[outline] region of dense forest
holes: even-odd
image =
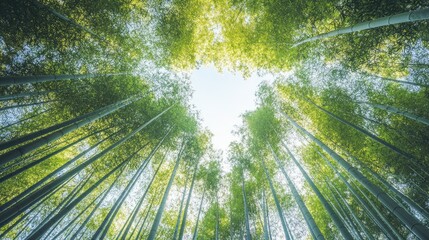
[[[425,0],[345,0],[341,1],[253,0],[63,0],[1,0],[0,5],[0,239],[320,239],[429,239],[429,64],[429,2]],[[212,134],[202,123],[198,111],[189,103],[192,94],[188,71],[210,63],[220,70],[238,71],[245,76],[275,74],[275,82],[261,82],[256,95],[257,109],[242,114],[242,123],[235,131],[238,140],[230,144],[228,153],[223,155],[213,147]]]

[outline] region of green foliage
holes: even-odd
[[[276,146],[279,140],[278,133],[280,126],[280,121],[275,117],[275,113],[274,109],[267,107],[262,107],[253,112],[249,113],[245,116],[251,137],[255,141],[255,145],[262,148],[268,144],[266,143],[270,143]]]
[[[395,1],[301,1],[183,0],[163,1],[111,0],[101,1],[7,0],[0,2],[0,77],[23,76],[96,74],[94,77],[0,86],[0,214],[0,238],[26,238],[52,216],[59,220],[38,238],[52,238],[64,228],[60,238],[91,238],[112,208],[125,187],[132,181],[137,181],[119,208],[106,235],[108,239],[117,238],[128,217],[135,212],[136,218],[123,237],[141,239],[147,238],[182,143],[184,147],[179,166],[156,237],[160,239],[170,239],[175,227],[183,192],[190,197],[187,222],[183,223],[186,236],[191,235],[195,226],[200,199],[205,191],[198,231],[200,239],[236,239],[245,237],[247,223],[253,239],[263,238],[265,229],[269,230],[275,239],[284,237],[278,212],[284,211],[291,234],[297,239],[309,239],[310,233],[281,172],[286,171],[326,240],[339,238],[341,233],[321,202],[292,162],[285,148],[285,143],[329,203],[335,208],[350,233],[360,232],[352,213],[362,222],[374,238],[390,237],[392,228],[397,230],[398,238],[409,238],[428,229],[428,201],[429,127],[424,120],[428,121],[428,21],[399,24],[334,37],[293,47],[299,41],[325,32],[377,18],[429,7],[428,2],[419,0]],[[238,71],[247,77],[256,72],[280,76],[272,83],[262,82],[256,94],[256,109],[242,114],[243,122],[236,132],[239,139],[231,144],[226,161],[211,145],[211,132],[202,128],[198,114],[190,104],[191,91],[187,75],[182,72],[211,63],[218,68]],[[376,195],[339,165],[317,144],[293,125],[292,120],[305,129],[382,190]],[[379,200],[381,196],[390,196],[418,222],[411,230]],[[368,212],[320,154],[331,163],[373,208]],[[99,119],[97,110],[121,101],[135,99]],[[55,208],[66,204],[67,195],[78,203],[60,216]],[[94,204],[71,226],[70,221],[95,199]],[[103,182],[97,182],[118,166],[122,166]],[[133,179],[139,166],[145,166],[141,177]],[[196,180],[192,195],[189,189],[195,171]],[[1,159],[11,153],[19,154],[9,161]],[[53,130],[53,126],[70,120],[74,121]],[[73,195],[73,189],[85,182],[85,186]],[[272,194],[274,189],[278,198],[279,210]],[[381,223],[374,220],[371,214],[381,218]],[[64,130],[71,126],[78,126],[70,132]],[[32,150],[22,155],[19,150],[28,149]],[[20,144],[12,144],[17,139],[24,139]],[[95,190],[83,195],[92,185]],[[268,216],[261,204],[266,203]],[[107,191],[102,200],[96,198]],[[141,208],[134,208],[141,199]],[[271,189],[267,176],[273,181]],[[78,118],[92,113],[92,117]]]

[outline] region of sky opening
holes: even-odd
[[[268,75],[263,77],[258,76],[255,74],[246,80],[240,73],[225,71],[220,72],[213,66],[201,66],[200,68],[193,71],[190,78],[192,88],[194,91],[191,102],[200,113],[202,120],[202,125],[208,128],[214,135],[212,141],[215,148],[223,151],[224,155],[227,152],[229,144],[236,139],[232,133],[241,123],[241,115],[247,111],[256,109],[255,100],[255,94],[259,84],[265,80],[272,81],[273,77]]]

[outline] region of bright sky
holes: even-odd
[[[255,95],[258,85],[264,80],[272,79],[272,77],[259,77],[255,75],[245,80],[241,74],[226,71],[218,72],[216,68],[212,66],[203,66],[191,73],[191,82],[194,92],[191,102],[200,113],[203,122],[203,126],[207,127],[214,135],[213,140],[214,147],[221,150],[226,153],[229,145],[235,138],[231,131],[235,130],[241,123],[240,115],[249,110],[255,110]]]

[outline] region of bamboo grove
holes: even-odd
[[[0,239],[334,239],[429,239],[429,48],[429,2],[420,0],[392,1],[333,0],[307,1],[176,0],[170,1],[109,0],[100,1],[6,0],[0,2]],[[261,83],[256,94],[256,109],[242,114],[242,123],[234,132],[237,140],[231,143],[227,154],[213,148],[210,131],[202,125],[198,112],[190,103],[191,93],[188,71],[203,65],[212,65],[248,76],[257,73],[276,78]]]

